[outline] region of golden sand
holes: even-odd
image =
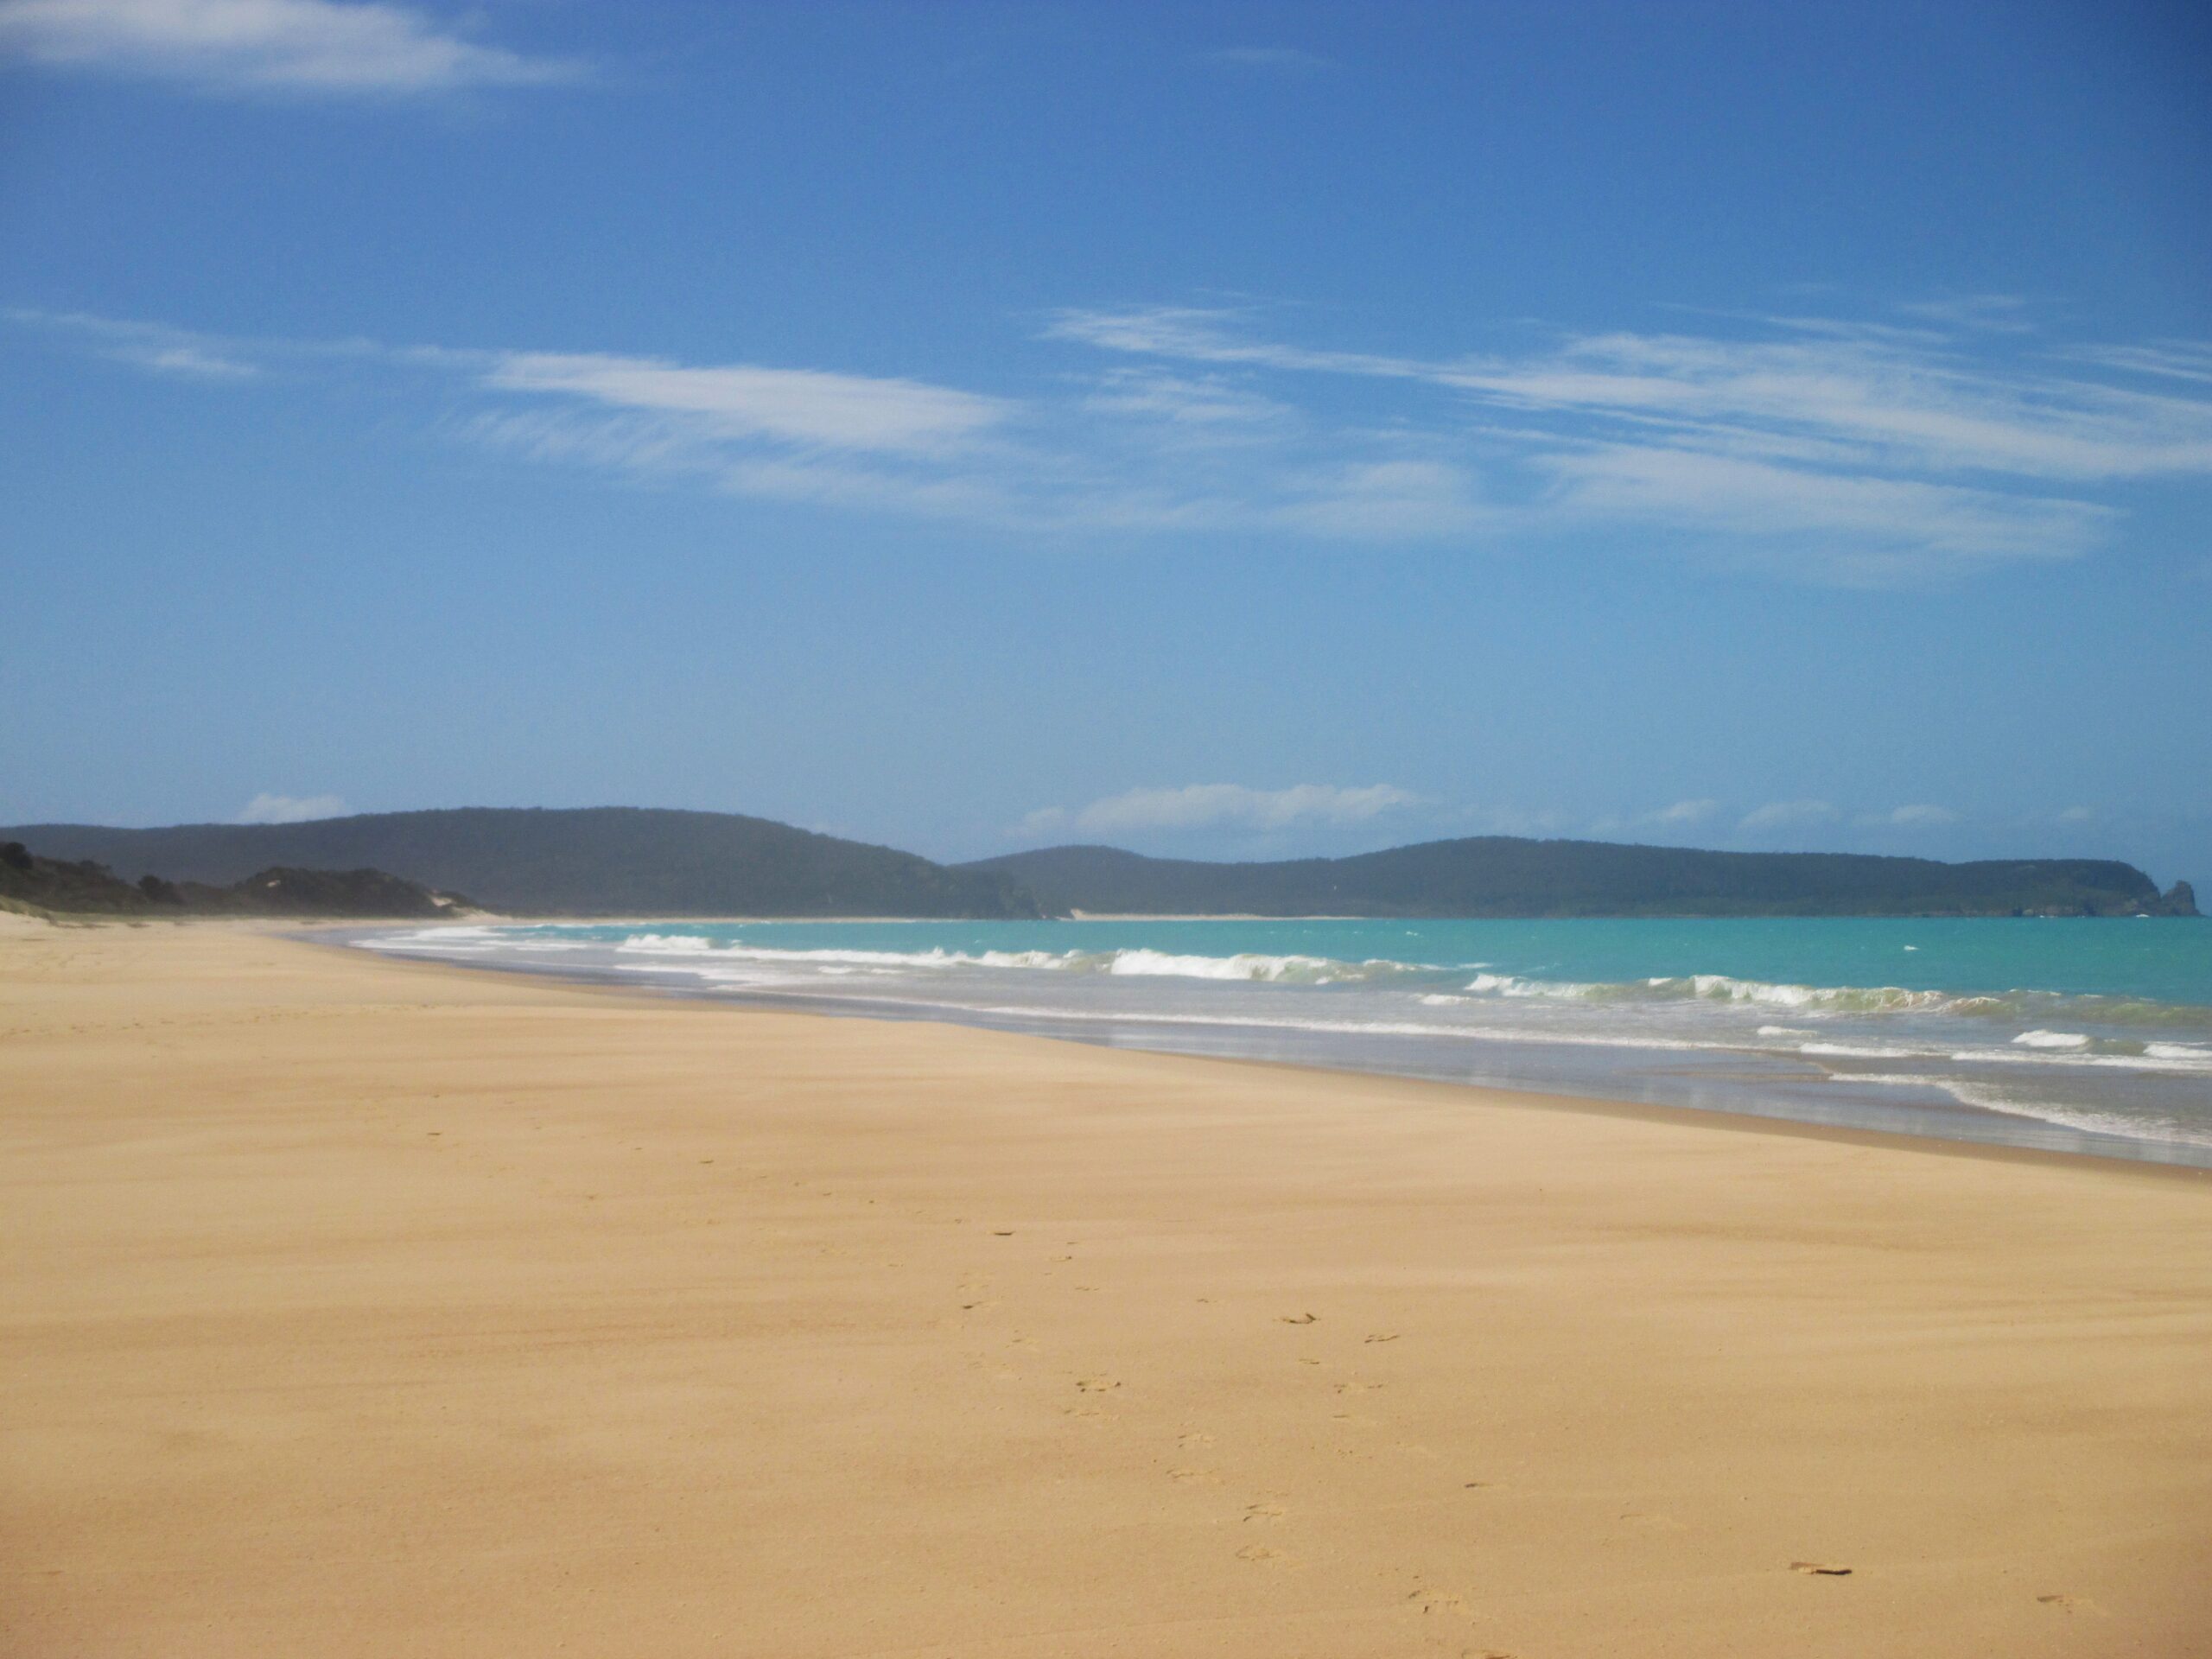
[[[1997,1655],[2212,1653],[2212,1181],[2189,1174],[1601,1109],[1439,1086],[1109,1051],[970,1030],[735,1011],[383,960],[223,925],[54,929],[16,921],[0,934],[0,1652],[12,1656],[741,1656]]]

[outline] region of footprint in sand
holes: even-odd
[[[1176,1443],[1179,1448],[1191,1449],[1215,1445],[1214,1436],[1198,1432],[1190,1432],[1179,1436]]]
[[[1317,1322],[1318,1316],[1308,1312],[1294,1316],[1278,1316],[1279,1322],[1293,1325],[1308,1325]]]
[[[2070,1614],[2076,1612],[2086,1612],[2108,1617],[2108,1612],[2092,1599],[2061,1593],[2039,1595],[2037,1599],[2039,1604],[2056,1607]]]
[[[1370,1333],[1363,1338],[1363,1342],[1368,1344],[1388,1343],[1399,1339],[1400,1333],[1395,1332]]]
[[[1268,1501],[1248,1505],[1242,1520],[1246,1522],[1269,1522],[1280,1521],[1287,1512],[1282,1505]]]
[[[1332,1384],[1333,1390],[1339,1395],[1355,1395],[1365,1392],[1377,1390],[1387,1385],[1377,1382],[1367,1382],[1357,1381],[1346,1381]]]
[[[1102,1393],[1117,1389],[1122,1386],[1118,1380],[1105,1376],[1092,1376],[1077,1379],[1076,1384],[1077,1390],[1087,1393]]]
[[[1408,1599],[1415,1604],[1424,1616],[1447,1614],[1465,1618],[1470,1617],[1463,1598],[1452,1593],[1419,1588],[1409,1593]]]
[[[1167,1471],[1168,1478],[1180,1484],[1197,1483],[1217,1484],[1220,1479],[1218,1473],[1213,1470],[1189,1467],[1179,1467]]]
[[[1263,1545],[1253,1544],[1240,1548],[1236,1553],[1237,1558],[1245,1561],[1262,1564],[1281,1560],[1282,1557],[1279,1552]]]

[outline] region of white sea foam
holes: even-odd
[[[1998,1005],[1991,999],[1961,998],[1943,992],[1891,987],[1827,987],[1749,980],[1718,974],[1652,977],[1626,982],[1549,981],[1486,972],[1477,975],[1464,988],[1482,995],[1580,1001],[1637,1002],[1705,1001],[1778,1007],[1808,1013],[1879,1014],[1929,1011],[1978,1013],[1995,1011]]]
[[[1465,989],[1481,995],[1520,998],[1577,1001],[1587,999],[1609,988],[1602,985],[1575,982],[1535,980],[1483,971],[1465,984]]]
[[[2044,992],[1973,995],[1889,986],[1821,986],[1703,974],[1617,982],[1552,980],[1483,969],[1464,982],[1462,991],[1471,997],[1586,1005],[1699,1003],[1775,1009],[1811,1018],[1927,1014],[1981,1018],[2076,1018],[2123,1025],[2167,1024],[2177,1012],[2167,1006],[2116,997],[2077,997]],[[1356,963],[1305,954],[1200,954],[1137,947],[1090,951],[808,949],[717,943],[707,935],[651,932],[631,935],[613,947],[624,954],[760,962],[826,971],[825,963],[927,974],[976,969],[1103,974],[1121,979],[1177,978],[1230,983],[1329,986],[1446,971],[1431,964],[1376,958]],[[496,943],[491,929],[472,930],[485,938],[455,938],[463,929],[423,930],[423,944],[404,938],[369,943],[378,948],[478,951]],[[2090,1046],[2091,1039],[2081,1033],[2037,1027],[2014,1039],[2020,1047],[2053,1053]],[[1762,1037],[1812,1035],[1797,1027],[1759,1027]],[[519,949],[563,949],[548,942],[515,943]]]
[[[2153,1042],[2146,1045],[2144,1051],[2146,1056],[2154,1058],[2167,1060],[2212,1062],[2212,1045]]]
[[[704,954],[715,949],[713,941],[698,935],[670,935],[649,933],[630,936],[613,947],[620,951],[678,955]]]
[[[507,942],[492,928],[482,925],[447,925],[351,940],[353,947],[370,950],[410,952],[433,949],[487,950]]]
[[[1116,951],[1107,971],[1119,976],[1163,976],[1272,982],[1296,978],[1313,981],[1338,965],[1324,957],[1243,954],[1228,957],[1171,954],[1147,949],[1128,949]]]
[[[790,949],[754,946],[738,942],[718,945],[712,939],[698,935],[640,934],[630,936],[613,948],[621,952],[693,957],[710,955],[720,960],[812,965],[876,966],[905,969],[938,969],[963,966],[1061,969],[1075,965],[1081,958],[1081,952],[1054,953],[1043,951],[963,953],[935,948],[925,951],[906,952],[845,949]]]
[[[1946,1057],[1958,1063],[2046,1066],[2069,1069],[2094,1068],[2127,1071],[2168,1076],[2212,1076],[2212,1053],[2152,1054],[2150,1048],[2186,1048],[2180,1045],[2151,1045],[2141,1053],[2096,1053],[2075,1052],[2027,1052],[2008,1047],[1986,1047],[1950,1052]]]
[[[720,944],[701,935],[648,933],[630,936],[613,947],[620,952],[806,966],[824,973],[828,964],[921,970],[969,968],[1102,973],[1120,977],[1172,977],[1253,982],[1294,982],[1323,985],[1424,970],[1421,966],[1381,959],[1351,963],[1313,956],[1245,953],[1230,956],[1178,954],[1141,947],[1103,951],[989,950],[970,953],[938,948],[907,952],[847,949],[798,949],[757,946],[739,942]]]

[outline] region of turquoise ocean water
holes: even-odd
[[[800,1005],[854,1014],[951,1020],[1137,1047],[1288,1061],[2212,1166],[2212,923],[2181,919],[1411,921],[1408,920],[619,924],[442,927],[360,935],[353,943],[392,953],[656,986],[681,994]]]

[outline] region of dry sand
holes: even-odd
[[[225,925],[59,930],[1,922],[0,1651],[20,1655],[622,1656],[2182,1654],[2212,1651],[2212,1182],[2189,1175],[1562,1106],[1465,1090],[1099,1050],[975,1031],[709,1008],[345,953]]]

